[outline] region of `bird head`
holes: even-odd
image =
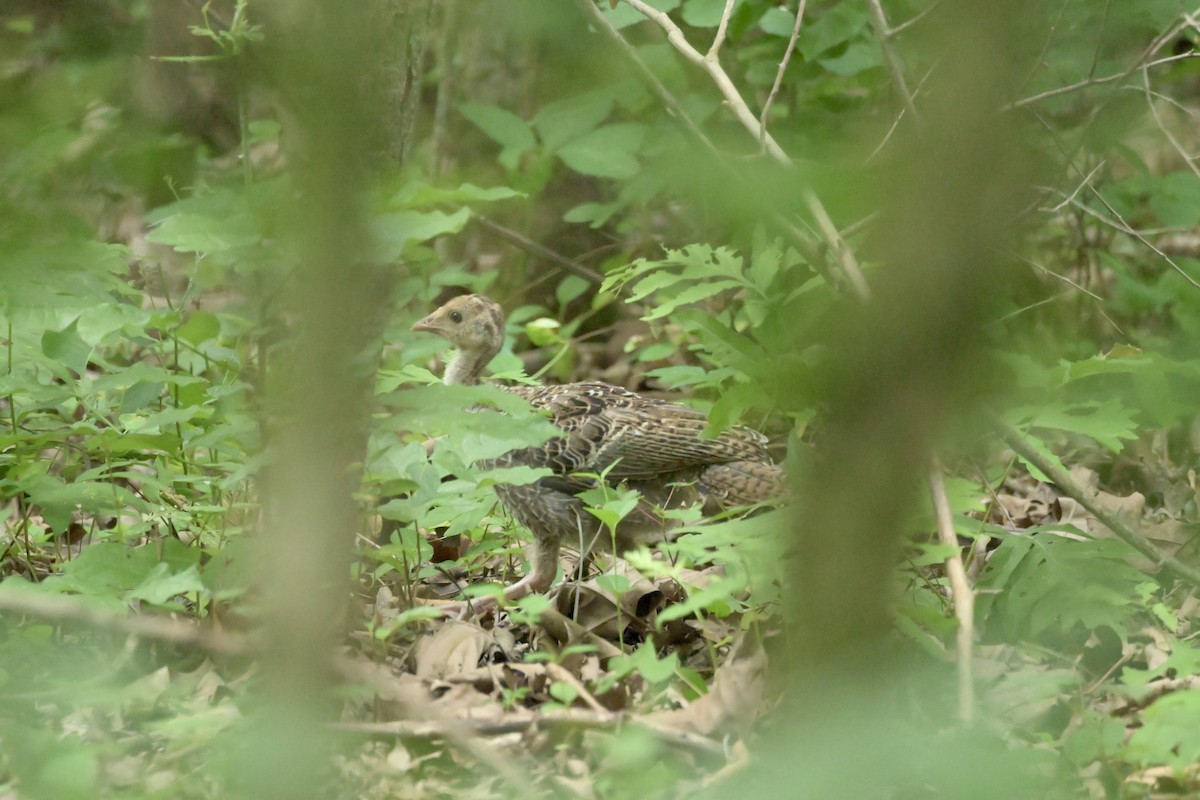
[[[465,359],[452,367],[447,374],[448,382],[474,383],[488,361],[498,353],[504,343],[504,317],[500,306],[480,293],[455,297],[412,326],[413,331],[431,333],[446,339],[454,345]]]

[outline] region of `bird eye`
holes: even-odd
[[[460,312],[456,311],[452,311],[449,316],[452,321],[457,324],[462,322],[462,316]]]

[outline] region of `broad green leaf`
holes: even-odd
[[[699,28],[715,28],[719,23],[724,12],[726,0],[684,0],[681,15],[684,22],[691,26]],[[741,0],[734,3],[734,10],[741,4]]]
[[[1124,446],[1122,440],[1137,440],[1137,424],[1133,418],[1134,412],[1114,398],[1102,401],[1092,401],[1074,404],[1050,404],[1038,409],[1029,419],[1031,427],[1050,428],[1081,434],[1092,438],[1113,452],[1120,452]]]
[[[631,123],[604,126],[591,131],[565,145],[556,154],[568,167],[584,175],[620,179],[629,178],[636,174],[640,167],[635,155],[644,138],[646,131],[644,126]]]
[[[555,292],[555,298],[560,306],[566,306],[583,295],[589,288],[591,284],[582,278],[575,275],[567,275],[557,286]]]
[[[610,25],[619,30],[647,19],[638,10],[625,3],[618,3],[615,8],[603,3],[600,8]],[[668,12],[679,6],[681,0],[648,0],[647,5],[664,12]]]
[[[855,42],[846,48],[845,52],[835,57],[822,59],[818,62],[830,71],[842,76],[853,76],[865,70],[880,66],[881,62],[881,55],[877,44],[864,42]]]
[[[509,170],[515,170],[522,155],[532,149],[537,144],[532,128],[522,119],[506,109],[490,105],[466,103],[459,105],[459,111],[491,139],[502,146],[499,162]]]
[[[168,564],[159,562],[140,584],[127,594],[128,599],[139,599],[156,606],[164,606],[173,598],[179,595],[187,595],[206,592],[196,565],[189,566],[185,571],[174,572]]]
[[[480,187],[470,183],[464,183],[454,188],[442,188],[419,182],[414,182],[401,189],[390,201],[390,205],[402,209],[415,208],[446,204],[459,205],[473,203],[495,202],[507,199],[525,197],[523,193],[509,187]]]
[[[389,263],[398,260],[409,245],[421,243],[442,235],[460,232],[470,218],[470,209],[463,207],[450,214],[440,211],[404,211],[377,215],[371,221],[371,228],[374,235],[373,257],[380,262]]]
[[[220,322],[214,314],[203,311],[196,311],[189,316],[186,322],[177,329],[177,335],[184,340],[194,345],[198,345],[215,338],[220,334]]]
[[[47,358],[68,368],[78,376],[85,374],[88,361],[94,349],[77,334],[77,322],[73,322],[65,328],[59,331],[46,330],[42,336],[42,352]]]
[[[613,104],[613,98],[611,92],[604,90],[595,90],[571,97],[545,106],[535,116],[532,121],[539,134],[546,149],[553,152],[570,140],[594,129],[609,115]]]
[[[1164,764],[1181,771],[1193,768],[1200,760],[1200,727],[1195,723],[1200,717],[1200,691],[1173,691],[1155,700],[1141,713],[1141,726],[1134,730],[1127,747],[1128,756],[1138,764]]]
[[[615,595],[619,596],[629,591],[632,585],[629,579],[625,575],[615,574],[604,574],[596,577],[596,584],[603,589]]]
[[[1164,226],[1182,228],[1195,227],[1200,221],[1200,177],[1190,171],[1181,171],[1169,174],[1159,179],[1154,191],[1149,194],[1148,205]]]
[[[775,6],[768,9],[759,20],[759,27],[765,33],[775,36],[790,39],[795,25],[795,13],[779,6]]]
[[[621,202],[605,203],[585,202],[574,207],[565,213],[563,217],[564,221],[576,223],[586,223],[593,228],[599,228],[606,224],[613,216],[625,206]]]
[[[830,49],[861,36],[868,38],[870,24],[866,5],[857,3],[838,3],[826,8],[821,15],[812,20],[806,19],[801,35],[798,40],[797,49],[808,61],[813,61]]]

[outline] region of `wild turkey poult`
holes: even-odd
[[[612,483],[623,483],[641,492],[643,500],[617,527],[618,550],[667,527],[656,510],[704,501],[706,513],[728,506],[749,505],[779,496],[785,488],[784,471],[771,461],[763,434],[747,428],[730,428],[714,439],[700,437],[708,421],[704,414],[678,403],[648,398],[604,382],[581,382],[562,385],[501,387],[547,413],[563,434],[539,446],[512,451],[484,466],[524,466],[548,468],[553,474],[528,485],[499,484],[494,489],[511,514],[532,532],[536,545],[528,575],[505,590],[507,600],[548,589],[555,576],[561,542],[580,540],[585,549],[608,538],[600,522],[586,510],[577,493],[594,486],[594,481],[575,476],[579,473],[604,473]],[[458,350],[444,371],[445,384],[479,384],[483,370],[504,344],[504,317],[501,308],[486,296],[474,294],[454,298],[412,326],[413,331],[429,332],[449,340]]]

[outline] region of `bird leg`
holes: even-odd
[[[506,587],[502,595],[506,602],[519,599],[529,594],[545,592],[552,584],[557,573],[560,544],[559,538],[554,536],[535,536],[534,553],[530,559],[530,572],[518,581]],[[498,605],[498,599],[494,596],[486,596],[473,600],[454,603],[442,607],[443,613],[450,617],[461,619],[484,612]]]

